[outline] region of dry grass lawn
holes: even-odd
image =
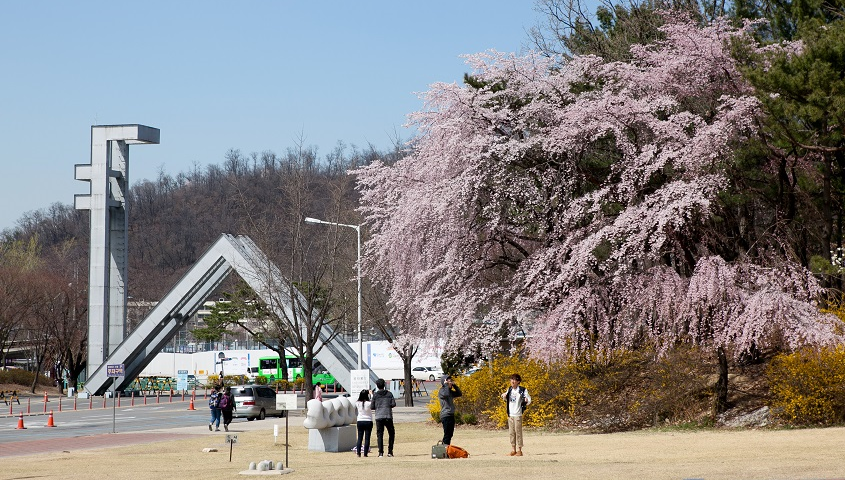
[[[439,427],[429,423],[399,423],[397,427],[396,458],[357,458],[352,452],[336,453],[311,452],[307,450],[307,431],[298,425],[290,427],[289,467],[296,471],[283,478],[346,478],[350,479],[397,478],[498,479],[506,477],[532,479],[805,479],[845,478],[845,464],[842,460],[845,428],[792,430],[694,431],[645,431],[602,435],[526,432],[525,457],[509,457],[508,433],[459,426],[453,442],[470,451],[470,458],[458,460],[432,460],[429,447],[442,435]],[[278,444],[274,445],[272,421],[255,430],[235,432],[238,436],[231,464],[224,434],[205,432],[205,436],[140,445],[0,459],[0,479],[25,479],[107,478],[111,479],[166,478],[246,478],[238,474],[252,461],[285,459],[283,423]],[[205,447],[219,448],[217,453],[202,453]],[[188,432],[201,433],[202,426]]]

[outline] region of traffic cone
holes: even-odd
[[[196,410],[194,404],[194,400],[192,397],[189,404],[188,410]]]
[[[26,429],[26,427],[24,427],[23,417],[23,413],[20,413],[18,424],[16,428],[17,429]]]
[[[48,422],[46,426],[47,427],[56,427],[56,425],[54,423],[53,411],[51,410],[48,418]]]

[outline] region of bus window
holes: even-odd
[[[302,366],[301,360],[297,357],[287,357],[286,359],[288,363],[288,368],[290,369],[301,368]]]
[[[265,358],[260,360],[259,365],[260,370],[271,370],[275,371],[278,367],[278,358]]]

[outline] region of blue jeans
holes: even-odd
[[[215,428],[219,428],[221,416],[221,409],[219,408],[211,408],[211,416],[210,425],[215,425]]]

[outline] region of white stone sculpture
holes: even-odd
[[[338,397],[333,399],[321,402],[315,399],[309,400],[306,405],[306,418],[303,423],[303,426],[308,429],[321,429],[331,427],[337,427],[351,424],[356,422],[357,416],[357,407],[350,401],[349,397]]]

